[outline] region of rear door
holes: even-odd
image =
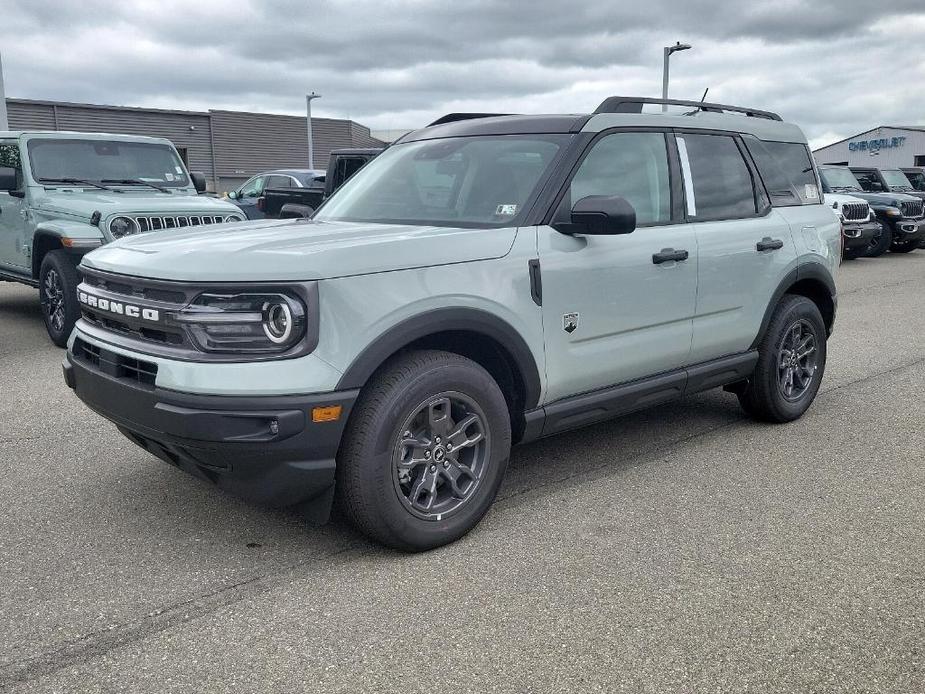
[[[758,333],[767,307],[782,279],[797,263],[797,252],[789,224],[773,206],[742,141],[738,136],[714,133],[677,132],[677,141],[684,182],[687,218],[693,224],[699,250],[698,293],[690,361],[696,363],[747,351]]]
[[[0,266],[23,272],[31,264],[24,248],[31,243],[27,233],[25,198],[12,195],[5,191],[0,191]],[[0,167],[14,168],[17,172],[17,180],[22,181],[20,156],[18,143],[14,140],[0,140]]]
[[[567,235],[549,226],[539,226],[537,239],[542,281],[542,306],[547,359],[547,402],[679,368],[687,363],[690,350],[692,317],[697,293],[697,247],[692,227],[682,221],[679,178],[673,142],[668,132],[604,132],[590,147],[557,204],[552,223],[568,222],[573,203],[589,195],[621,195],[633,205],[638,220],[635,232],[620,236]],[[689,253],[686,260],[661,262],[657,257],[666,248]]]

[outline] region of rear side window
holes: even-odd
[[[635,208],[638,225],[666,224],[670,222],[671,212],[670,180],[665,136],[660,133],[614,133],[603,137],[593,146],[573,178],[557,217],[567,218],[571,207],[579,200],[587,196],[622,196]]]
[[[774,206],[790,206],[821,203],[821,198],[818,183],[809,151],[806,145],[798,143],[763,141],[753,137],[745,137],[744,141],[767,188]]]
[[[688,216],[696,221],[732,219],[757,216],[757,205],[754,184],[750,171],[734,139],[724,135],[683,134],[677,137],[679,153],[683,167]]]
[[[272,175],[267,178],[266,188],[289,188],[293,187],[292,180],[289,176],[279,175]]]

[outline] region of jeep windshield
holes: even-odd
[[[315,220],[406,224],[471,228],[515,226],[537,195],[539,187],[569,135],[537,135],[533,134],[450,138],[412,142],[391,147],[364,167],[318,210]]]
[[[910,191],[914,190],[909,180],[903,172],[899,170],[880,170],[883,178],[889,187],[894,190],[906,191]]]
[[[126,186],[173,188],[189,186],[189,180],[182,163],[172,147],[162,144],[113,140],[37,138],[29,140],[28,148],[33,178],[40,183],[68,183],[74,185],[96,185],[103,183]]]
[[[847,169],[826,169],[824,168],[819,171],[823,181],[827,187],[832,192],[854,191],[861,192],[862,188],[857,179],[851,171]]]

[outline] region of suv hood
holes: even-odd
[[[865,200],[874,205],[879,205],[899,207],[902,202],[915,201],[917,198],[904,193],[877,193],[858,191],[851,191],[843,194],[858,198]],[[832,195],[827,192],[826,195]]]
[[[84,255],[83,264],[105,271],[147,278],[194,282],[281,282],[331,278],[499,258],[509,253],[516,236],[516,228],[466,229],[385,224],[274,220],[181,229],[130,236]]]
[[[73,192],[58,190],[49,191],[35,196],[35,207],[46,214],[57,214],[82,217],[88,220],[95,211],[99,211],[104,219],[119,213],[158,214],[166,215],[196,212],[202,214],[229,214],[239,211],[237,207],[224,200],[182,192],[169,194],[152,190],[141,193],[136,189],[128,190],[124,193],[109,193],[105,191],[87,192],[78,189]]]

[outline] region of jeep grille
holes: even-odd
[[[139,216],[135,217],[140,232],[155,231],[155,230],[223,223],[225,217],[216,215],[191,215],[189,216]]]
[[[907,201],[902,203],[902,213],[904,217],[915,218],[921,218],[925,212],[923,209],[923,200],[916,200],[914,201]]]
[[[843,217],[847,221],[865,221],[868,217],[868,211],[869,207],[867,203],[844,203],[841,208]]]

